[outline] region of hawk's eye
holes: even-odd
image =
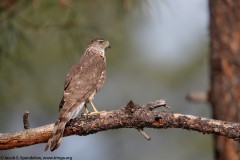
[[[103,40],[99,40],[99,42],[101,45],[104,41]]]

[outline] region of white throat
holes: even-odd
[[[100,48],[96,47],[93,47],[93,50],[99,51],[97,52],[103,57],[105,57],[105,49]]]
[[[100,53],[102,57],[105,57],[105,49],[100,49],[101,53]]]
[[[90,47],[86,50],[92,51],[91,50],[94,52],[99,54],[103,57],[105,57],[105,49],[100,48],[96,47]]]

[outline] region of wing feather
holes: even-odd
[[[93,52],[95,50],[86,50],[84,54],[81,58],[79,62],[72,67],[68,73],[67,76],[64,87],[64,91],[63,95],[62,100],[59,106],[61,108],[65,106],[64,104],[69,101],[70,102],[74,101],[80,103],[86,101],[96,90],[98,83],[101,78],[102,74],[105,70],[105,62],[104,57],[103,57],[99,54],[97,54]]]

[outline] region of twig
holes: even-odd
[[[153,102],[151,102],[145,105],[142,106],[145,107],[146,107],[150,109],[151,110],[153,110],[160,107],[164,107],[168,109],[170,109],[170,106],[167,105],[165,101],[166,100],[160,99],[158,100],[157,100]]]
[[[150,141],[151,139],[151,138],[150,135],[149,137],[147,133],[142,130],[144,129],[137,129],[144,137],[146,140]]]
[[[30,126],[28,118],[29,114],[29,111],[25,111],[23,115],[23,121],[24,129],[29,129],[30,127]]]

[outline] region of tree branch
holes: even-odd
[[[144,128],[165,128],[179,128],[197,131],[206,134],[212,133],[213,134],[224,136],[228,138],[240,141],[240,123],[236,123],[217,120],[182,114],[169,112],[164,110],[153,110],[159,107],[163,106],[167,107],[167,106],[164,100],[158,100],[145,105],[139,106],[131,101],[125,106],[120,109],[107,112],[103,112],[98,115],[92,115],[82,116],[74,119],[67,123],[65,131],[63,136],[78,135],[87,135],[111,129],[126,128],[134,128],[142,130]],[[14,133],[0,134],[0,150],[4,150],[22,147],[40,143],[45,143],[49,138],[53,130],[54,124],[50,124],[36,128],[28,129]]]

